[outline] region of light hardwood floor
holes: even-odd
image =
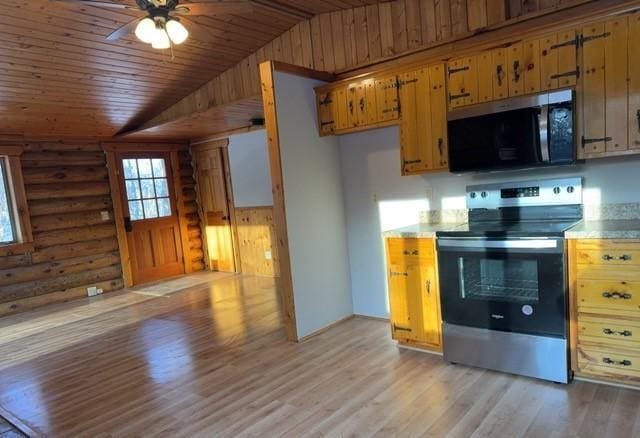
[[[640,437],[640,392],[579,381],[566,386],[444,363],[440,356],[399,349],[391,340],[387,323],[354,317],[299,345],[285,341],[274,279],[246,276],[233,276],[197,284],[177,293],[163,296],[135,293],[117,293],[60,305],[0,319],[0,406],[37,432],[51,436],[198,436],[209,437],[244,436],[387,436],[604,437]]]

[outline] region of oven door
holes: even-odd
[[[565,272],[564,244],[562,239],[508,239],[442,238],[438,240],[439,273],[443,320],[448,323],[479,328],[566,338],[567,328],[567,300]]]

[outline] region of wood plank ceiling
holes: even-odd
[[[238,62],[300,21],[306,16],[379,2],[375,0],[278,0],[255,4],[252,13],[195,18],[206,36],[191,37],[186,44],[174,48],[174,57],[167,51],[154,50],[131,35],[116,42],[107,42],[104,37],[139,14],[133,11],[68,4],[47,0],[2,0],[3,11],[0,17],[0,133],[25,135],[31,137],[110,137],[127,126],[134,126],[160,112]],[[136,0],[110,0],[133,5]]]

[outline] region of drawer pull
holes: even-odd
[[[425,283],[427,295],[430,295],[431,289],[431,280],[426,280],[426,285]]]
[[[395,276],[408,276],[408,273],[406,272],[395,272],[391,271],[390,274],[392,277]]]
[[[393,328],[396,331],[403,331],[412,332],[412,329],[410,328],[402,327],[395,324],[394,323]]]
[[[632,332],[628,330],[618,331],[612,330],[608,328],[604,328],[602,332],[606,335],[618,335],[626,337],[631,336],[632,336]]]
[[[606,291],[602,293],[603,298],[618,299],[622,299],[627,300],[632,298],[632,295],[629,293],[623,292],[625,293],[613,292],[606,292]]]
[[[602,259],[606,261],[614,260],[617,257],[612,256],[608,254],[606,254],[602,256]]]
[[[418,252],[420,251],[416,250],[411,251],[405,250],[403,251],[403,255],[417,255],[420,253]]]
[[[607,364],[618,365],[627,366],[631,366],[632,364],[633,363],[629,360],[616,361],[611,359],[607,357],[606,357],[604,358],[603,359],[603,363]]]
[[[626,255],[626,254],[621,256],[620,255],[619,260],[626,261],[632,260],[632,256],[630,255]]]

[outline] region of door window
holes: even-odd
[[[136,159],[122,159],[126,193],[131,221],[168,217],[172,215],[165,159],[161,158],[140,158]]]
[[[458,257],[458,263],[461,298],[465,299],[536,304],[539,300],[538,264],[537,260],[515,259],[481,258],[477,257]]]

